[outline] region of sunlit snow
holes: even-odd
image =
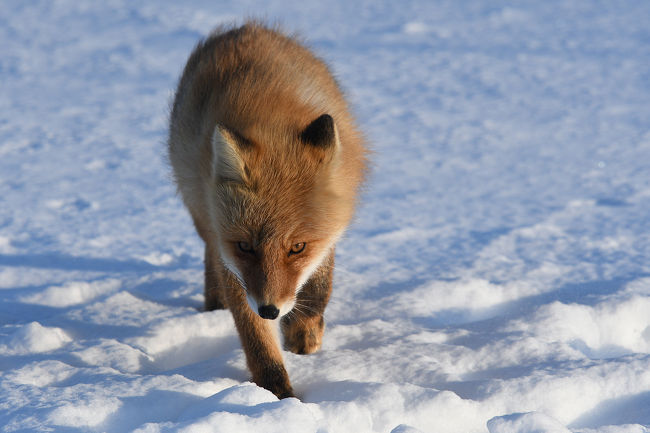
[[[487,433],[649,433],[650,426],[650,3],[642,1],[301,1],[150,1],[6,0],[0,9],[0,432],[78,432]],[[297,33],[332,67],[374,152],[372,169],[356,219],[338,246],[334,293],[326,313],[327,327],[321,351],[307,357],[285,352],[286,366],[299,399],[281,399],[251,383],[231,316],[227,311],[202,312],[203,248],[173,186],[165,154],[168,108],[174,87],[192,47],[216,25],[241,21],[255,15]]]

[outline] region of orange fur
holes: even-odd
[[[311,353],[320,347],[324,325],[322,315],[330,295],[335,244],[352,217],[358,189],[365,171],[366,151],[341,91],[325,64],[294,39],[250,21],[239,29],[218,29],[198,45],[190,56],[179,83],[170,118],[169,155],[178,189],[205,244],[205,309],[229,308],[233,315],[254,381],[282,398],[293,394],[271,320],[263,319],[252,307],[270,306],[279,309],[287,348],[298,353]]]

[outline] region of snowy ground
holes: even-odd
[[[650,427],[650,2],[552,1],[325,1],[295,2],[244,0],[235,6],[217,1],[5,1],[0,10],[0,429],[4,432],[253,432],[512,433],[516,432],[647,433]],[[164,157],[167,109],[173,87],[191,48],[214,25],[252,15],[263,16],[300,32],[337,73],[376,152],[373,171],[357,220],[338,249],[334,294],[326,315],[328,326],[322,351],[311,356],[286,355],[288,370],[300,399],[279,400],[251,383],[229,312],[202,312],[202,247],[172,186]]]

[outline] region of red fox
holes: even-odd
[[[254,382],[282,398],[293,396],[293,390],[283,362],[278,331],[282,331],[285,348],[299,354],[312,353],[320,348],[324,327],[323,314],[331,293],[335,246],[352,217],[366,169],[367,153],[362,136],[355,124],[342,93],[327,66],[294,38],[256,22],[249,22],[238,28],[219,28],[198,44],[190,56],[180,79],[171,111],[168,144],[169,156],[178,190],[205,245],[205,310],[228,308],[233,316]]]

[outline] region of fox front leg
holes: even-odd
[[[234,281],[230,279],[232,289],[228,293],[228,302],[246,357],[248,367],[252,374],[254,383],[272,392],[280,399],[295,396],[284,364],[275,325],[272,320],[263,319],[256,313],[251,310],[246,301],[243,289]]]
[[[323,316],[325,308],[329,300],[332,288],[332,281],[334,262],[334,249],[329,256],[305,284],[297,296],[296,305],[290,313],[283,317],[281,324],[284,337],[284,348],[298,354],[309,354],[315,352],[321,347],[325,324]]]

